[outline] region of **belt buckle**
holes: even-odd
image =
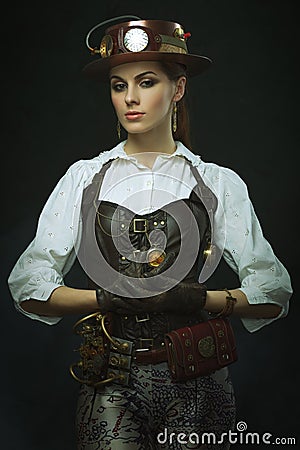
[[[135,351],[137,352],[150,351],[154,344],[154,342],[153,338],[139,338],[138,340],[140,344],[140,348],[136,348]]]
[[[137,314],[135,317],[136,322],[144,322],[150,320],[149,314],[147,313],[144,317],[140,318],[139,317]]]
[[[147,220],[143,218],[134,218],[133,221],[133,231],[137,233],[145,233],[147,230]],[[143,229],[138,229],[137,227],[137,223],[140,223],[143,222]]]

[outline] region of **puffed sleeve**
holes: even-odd
[[[39,218],[35,237],[17,261],[8,278],[8,285],[16,307],[21,312],[32,319],[39,320],[48,324],[55,324],[60,321],[61,317],[48,317],[26,312],[21,306],[22,301],[30,299],[45,301],[49,298],[54,289],[64,285],[64,278],[71,268],[76,258],[75,249],[81,232],[80,217],[82,194],[87,181],[91,176],[91,166],[87,168],[83,161],[78,161],[71,166],[57,184],[43,208]]]
[[[256,319],[241,318],[246,329],[251,332],[256,331],[275,320],[287,315],[289,306],[289,300],[292,294],[292,289],[290,277],[286,269],[276,256],[270,244],[264,236],[262,229],[249,196],[247,187],[243,180],[232,169],[220,168],[212,165],[211,170],[207,170],[207,180],[217,196],[219,203],[216,216],[215,231],[219,236],[216,241],[222,242],[224,259],[239,277],[240,283],[240,290],[244,292],[250,304],[274,303],[281,307],[281,313],[276,318],[264,319],[260,318]]]

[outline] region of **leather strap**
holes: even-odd
[[[234,357],[233,353],[229,351],[230,345],[230,341],[228,333],[228,328],[226,327],[226,323],[225,319],[219,321],[217,317],[216,320],[208,320],[207,324],[208,323],[211,328],[213,332],[215,337],[216,349],[217,358],[220,366],[224,366],[234,361]]]
[[[161,348],[163,349],[156,349],[144,351],[136,351],[134,358],[133,358],[136,363],[141,364],[156,364],[167,361],[167,353],[165,348]]]

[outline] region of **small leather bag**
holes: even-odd
[[[226,317],[217,317],[190,327],[184,327],[170,332],[165,335],[165,342],[169,368],[172,380],[176,382],[180,382],[199,377],[208,375],[232,363],[237,360],[237,355],[236,344],[233,330],[229,321]]]

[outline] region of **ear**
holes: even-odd
[[[173,101],[176,102],[180,101],[183,96],[184,96],[186,84],[186,77],[184,76],[180,76],[176,82],[176,87],[175,94],[173,98]]]

